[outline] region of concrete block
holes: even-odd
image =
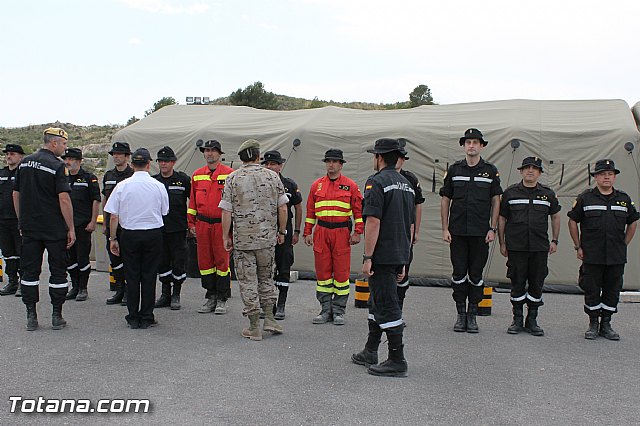
[[[290,271],[290,283],[292,283],[298,280],[298,271]]]
[[[626,303],[640,303],[640,291],[622,291],[620,294],[620,301]]]

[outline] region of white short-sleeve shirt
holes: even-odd
[[[161,228],[163,224],[162,216],[168,214],[169,208],[169,200],[165,186],[157,180],[153,178],[145,171],[136,171],[133,176],[124,180],[117,185],[107,201],[104,210],[109,213],[117,215],[121,227],[128,230],[147,230]]]

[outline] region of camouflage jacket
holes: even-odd
[[[278,206],[287,203],[284,186],[278,174],[257,164],[245,164],[229,175],[223,192],[220,207],[231,212],[233,225],[233,240],[234,248],[240,250],[256,250],[275,246],[277,239],[277,228]]]

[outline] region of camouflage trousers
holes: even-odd
[[[248,316],[260,313],[260,308],[269,305],[275,304],[277,296],[273,279],[274,251],[274,247],[252,250],[240,250],[234,249],[233,253],[237,279],[239,282],[241,297],[245,306],[243,310],[243,315]]]

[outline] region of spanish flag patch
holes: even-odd
[[[365,187],[365,191],[366,190],[372,189],[372,185],[366,185]]]

